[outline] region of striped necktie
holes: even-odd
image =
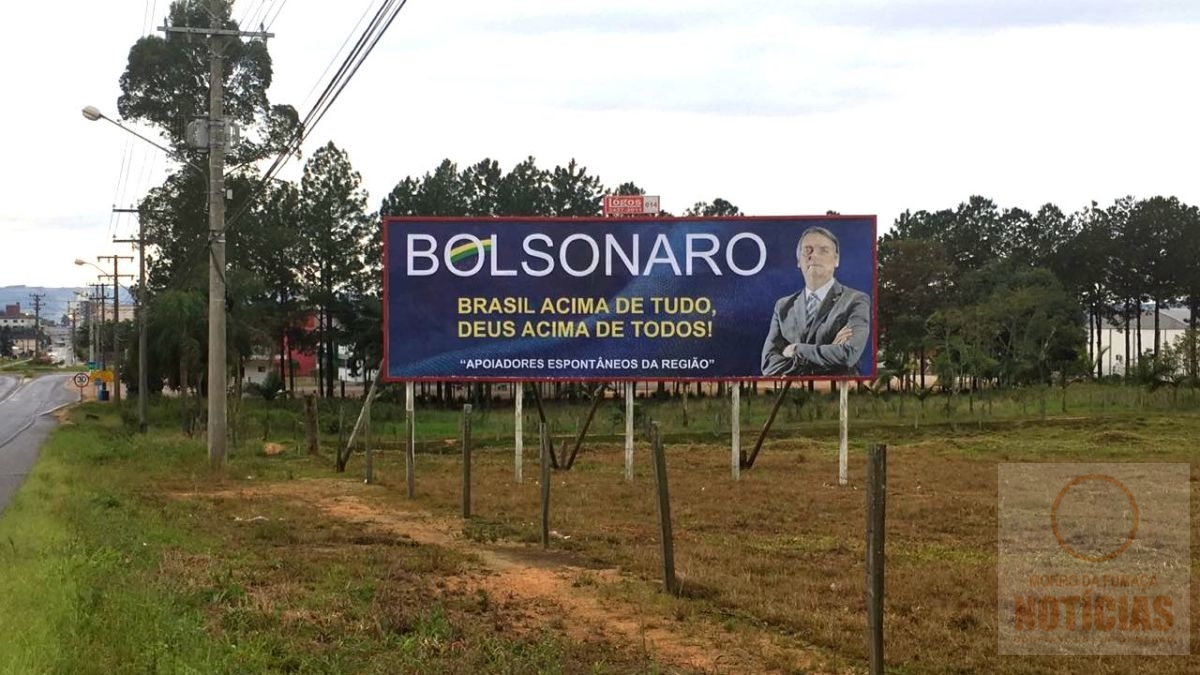
[[[816,316],[819,306],[819,298],[814,294],[809,293],[806,298],[806,321],[811,322]]]

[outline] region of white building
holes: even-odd
[[[1106,322],[1100,333],[1101,365],[1102,375],[1124,375],[1127,370],[1135,368],[1138,360],[1137,347],[1138,333],[1136,317],[1129,322],[1129,363],[1126,363],[1126,335],[1123,323]],[[1182,336],[1187,328],[1187,324],[1161,310],[1159,316],[1159,332],[1160,348],[1172,344]],[[1154,310],[1143,310],[1141,320],[1141,352],[1153,351],[1155,342],[1154,317]],[[1096,337],[1093,326],[1088,345],[1089,355],[1095,361]]]
[[[34,328],[35,318],[32,316],[20,316],[12,317],[0,315],[0,328],[4,327],[21,329],[22,328]]]

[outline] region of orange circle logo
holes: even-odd
[[[1069,554],[1078,559],[1090,562],[1101,562],[1113,559],[1125,551],[1133,542],[1137,532],[1139,523],[1139,512],[1137,503],[1131,492],[1124,484],[1112,477],[1101,474],[1091,474],[1077,477],[1066,484],[1057,495],[1051,510],[1051,523],[1054,535],[1059,545]],[[1133,521],[1132,528],[1121,546],[1113,551],[1101,556],[1091,556],[1078,552],[1065,542],[1060,532],[1058,524],[1058,512],[1061,502],[1069,489],[1086,481],[1100,481],[1110,483],[1122,491],[1128,500],[1132,509]]]

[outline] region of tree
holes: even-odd
[[[185,136],[188,123],[207,115],[210,87],[209,46],[207,40],[197,40],[194,36],[168,32],[164,35],[148,35],[141,38],[131,48],[126,69],[120,79],[122,94],[118,100],[118,111],[124,119],[145,121],[157,126],[177,152],[188,157],[195,164],[202,164],[202,153],[188,149]],[[221,48],[223,59],[224,113],[226,120],[241,125],[243,143],[231,149],[226,161],[235,164],[243,164],[281,152],[298,127],[298,116],[292,106],[272,106],[266,96],[273,79],[272,63],[265,41],[224,38]],[[209,27],[215,23],[220,29],[237,30],[239,25],[231,18],[232,0],[221,0],[217,15],[212,17],[210,0],[175,0],[168,10],[167,24],[172,27]]]
[[[915,356],[923,389],[928,344],[926,339],[927,323],[936,311],[946,303],[950,284],[948,263],[942,243],[923,239],[900,239],[890,233],[882,237],[879,246],[879,283],[877,303],[880,327],[880,343],[883,349],[897,354],[892,360],[901,364],[907,364],[909,355]]]
[[[9,327],[5,326],[6,327],[0,327],[0,357],[6,357],[10,358],[14,356],[13,351],[14,343],[11,331]]]
[[[691,207],[685,211],[684,215],[691,217],[713,217],[736,216],[744,215],[737,206],[726,200],[718,197],[714,199],[712,203],[706,202],[697,202]]]
[[[336,366],[336,339],[334,316],[339,310],[338,303],[345,301],[347,289],[363,271],[365,229],[369,219],[366,210],[367,195],[361,187],[361,177],[352,167],[346,154],[331,142],[316,151],[306,164],[300,190],[301,225],[306,246],[303,259],[307,296],[312,306],[318,309],[321,325],[319,354],[324,378],[324,397],[333,397]]]
[[[563,217],[577,217],[596,216],[600,214],[604,190],[600,180],[596,177],[587,175],[586,167],[579,167],[573,158],[566,167],[556,166],[548,176],[548,186],[547,205],[551,215]]]
[[[538,169],[534,158],[531,156],[517,165],[501,179],[497,196],[496,215],[505,216],[543,216],[550,215],[548,177],[545,171]]]

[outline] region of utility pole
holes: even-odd
[[[107,287],[103,284],[92,284],[96,294],[94,297],[100,301],[99,310],[98,321],[95,327],[95,347],[94,351],[99,357],[100,370],[107,370],[107,360],[103,337],[103,329],[107,313]]]
[[[78,352],[77,325],[77,313],[79,309],[79,303],[76,301],[68,301],[68,312],[71,323],[71,365],[77,364]]]
[[[210,464],[215,468],[224,465],[227,454],[227,393],[225,277],[225,200],[224,177],[226,126],[223,114],[223,51],[225,38],[255,37],[266,39],[274,35],[266,32],[249,32],[217,28],[223,17],[223,0],[210,0],[210,24],[208,28],[165,26],[161,29],[167,33],[198,34],[208,35],[210,51],[210,101],[208,123],[209,177],[209,244],[210,252],[209,303],[208,404],[207,441]]]
[[[119,261],[123,259],[133,261],[132,256],[124,256],[113,255],[109,256],[97,256],[97,261],[112,260],[113,266],[113,290],[114,294],[113,301],[114,322],[113,335],[113,402],[119,406],[121,399],[120,390],[120,371],[119,324],[120,320],[119,309],[119,278],[123,276],[119,274]],[[131,277],[133,275],[124,275]]]
[[[29,296],[33,301],[35,313],[34,348],[34,358],[36,363],[40,358],[40,337],[41,333],[40,318],[40,311],[42,307],[42,299],[46,294],[30,294]]]
[[[139,216],[138,239],[125,240],[113,239],[114,243],[133,243],[138,246],[139,274],[137,302],[138,342],[138,406],[139,432],[144,434],[147,430],[148,351],[147,324],[147,299],[144,220]],[[138,213],[137,209],[113,209],[115,213]]]

